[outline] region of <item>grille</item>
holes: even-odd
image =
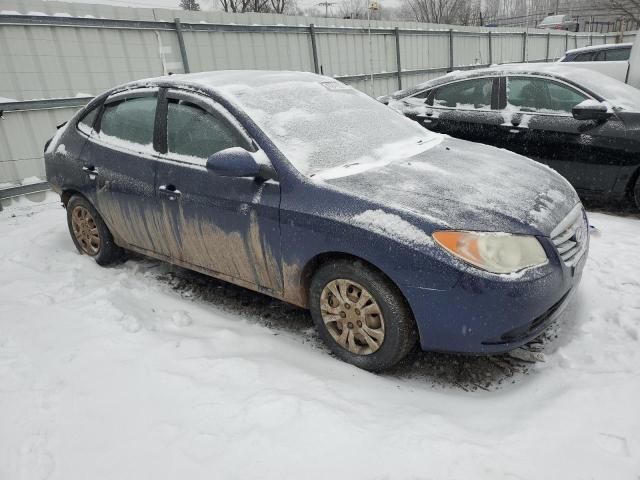
[[[551,239],[557,250],[560,257],[567,266],[573,266],[579,261],[587,247],[588,239],[588,228],[586,216],[581,204],[578,204],[560,223],[551,233]]]

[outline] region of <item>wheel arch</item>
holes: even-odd
[[[395,281],[381,268],[370,261],[356,255],[343,252],[334,251],[319,253],[307,261],[300,273],[300,284],[303,291],[306,306],[309,307],[309,292],[313,276],[321,266],[331,261],[342,260],[347,260],[355,262],[359,262],[376,271],[382,275],[397,292],[400,297],[405,303],[415,322],[415,316],[411,305],[403,291]]]
[[[65,208],[67,207],[68,203],[72,196],[77,195],[82,197],[86,200],[92,205],[94,204],[84,195],[79,191],[71,188],[72,189],[63,189],[61,195],[60,193],[61,200]]]

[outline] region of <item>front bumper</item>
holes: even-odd
[[[572,297],[580,280],[587,256],[587,248],[582,254],[580,260],[571,266],[564,264],[550,238],[540,238],[549,258],[548,264],[529,271],[519,277],[507,277],[482,273],[472,267],[466,268],[458,281],[450,290],[436,291],[411,287],[405,288],[405,294],[412,308],[419,332],[422,349],[428,351],[441,351],[474,354],[493,354],[512,350],[536,338],[560,316]]]

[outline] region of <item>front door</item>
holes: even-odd
[[[620,147],[626,140],[626,127],[614,114],[608,121],[575,120],[571,112],[573,107],[589,98],[586,94],[567,84],[549,79],[537,77],[516,76],[508,78],[506,91],[509,128],[503,139],[505,147],[548,165],[565,177],[576,189],[584,192],[609,191],[613,188],[620,169]]]
[[[156,163],[154,145],[154,128],[157,100],[157,90],[144,89],[124,92],[107,97],[101,113],[83,148],[81,155],[84,173],[95,183],[95,206],[109,227],[117,242],[125,246],[129,245],[146,250],[154,251],[157,235],[153,230],[152,218],[157,207],[155,188]]]
[[[263,181],[252,178],[224,177],[213,174],[206,167],[206,159],[214,153],[233,147],[241,147],[262,156],[242,128],[227,111],[206,97],[177,90],[168,90],[161,95],[160,107],[166,114],[166,144],[158,165],[157,191],[161,214],[159,221],[164,230],[163,255],[200,268],[241,284],[246,283],[276,293],[281,292],[283,287],[281,264],[279,212],[280,198],[280,185],[276,180]]]

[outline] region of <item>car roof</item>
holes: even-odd
[[[184,74],[178,74],[170,76],[169,78],[178,82],[185,81],[196,83],[209,87],[218,88],[223,87],[227,88],[232,85],[237,84],[251,87],[290,82],[317,82],[321,79],[331,80],[326,77],[309,72],[289,71],[253,70],[224,70]]]
[[[438,78],[432,79],[405,90],[398,91],[393,94],[393,98],[400,98],[411,95],[422,90],[454,81],[489,76],[500,76],[512,74],[529,74],[547,76],[567,80],[574,83],[569,77],[577,77],[574,71],[580,67],[568,66],[559,66],[555,63],[531,63],[509,64],[495,65],[488,67],[469,70],[456,70]],[[579,69],[584,73],[585,69]],[[604,75],[595,72],[598,75]]]
[[[613,49],[627,48],[631,48],[633,44],[631,43],[620,43],[616,44],[593,45],[569,50],[566,53],[566,55],[570,54],[594,51]]]
[[[578,87],[598,99],[605,99],[615,106],[636,112],[640,112],[640,91],[624,83],[596,71],[576,66],[572,63],[526,63],[497,65],[485,68],[461,71],[454,71],[443,76],[394,93],[390,98],[401,99],[427,89],[455,81],[482,77],[511,75],[515,74],[545,76],[565,81]]]
[[[570,15],[561,14],[559,15],[554,15],[545,17],[540,24],[547,24],[562,23],[566,18],[570,18]]]

